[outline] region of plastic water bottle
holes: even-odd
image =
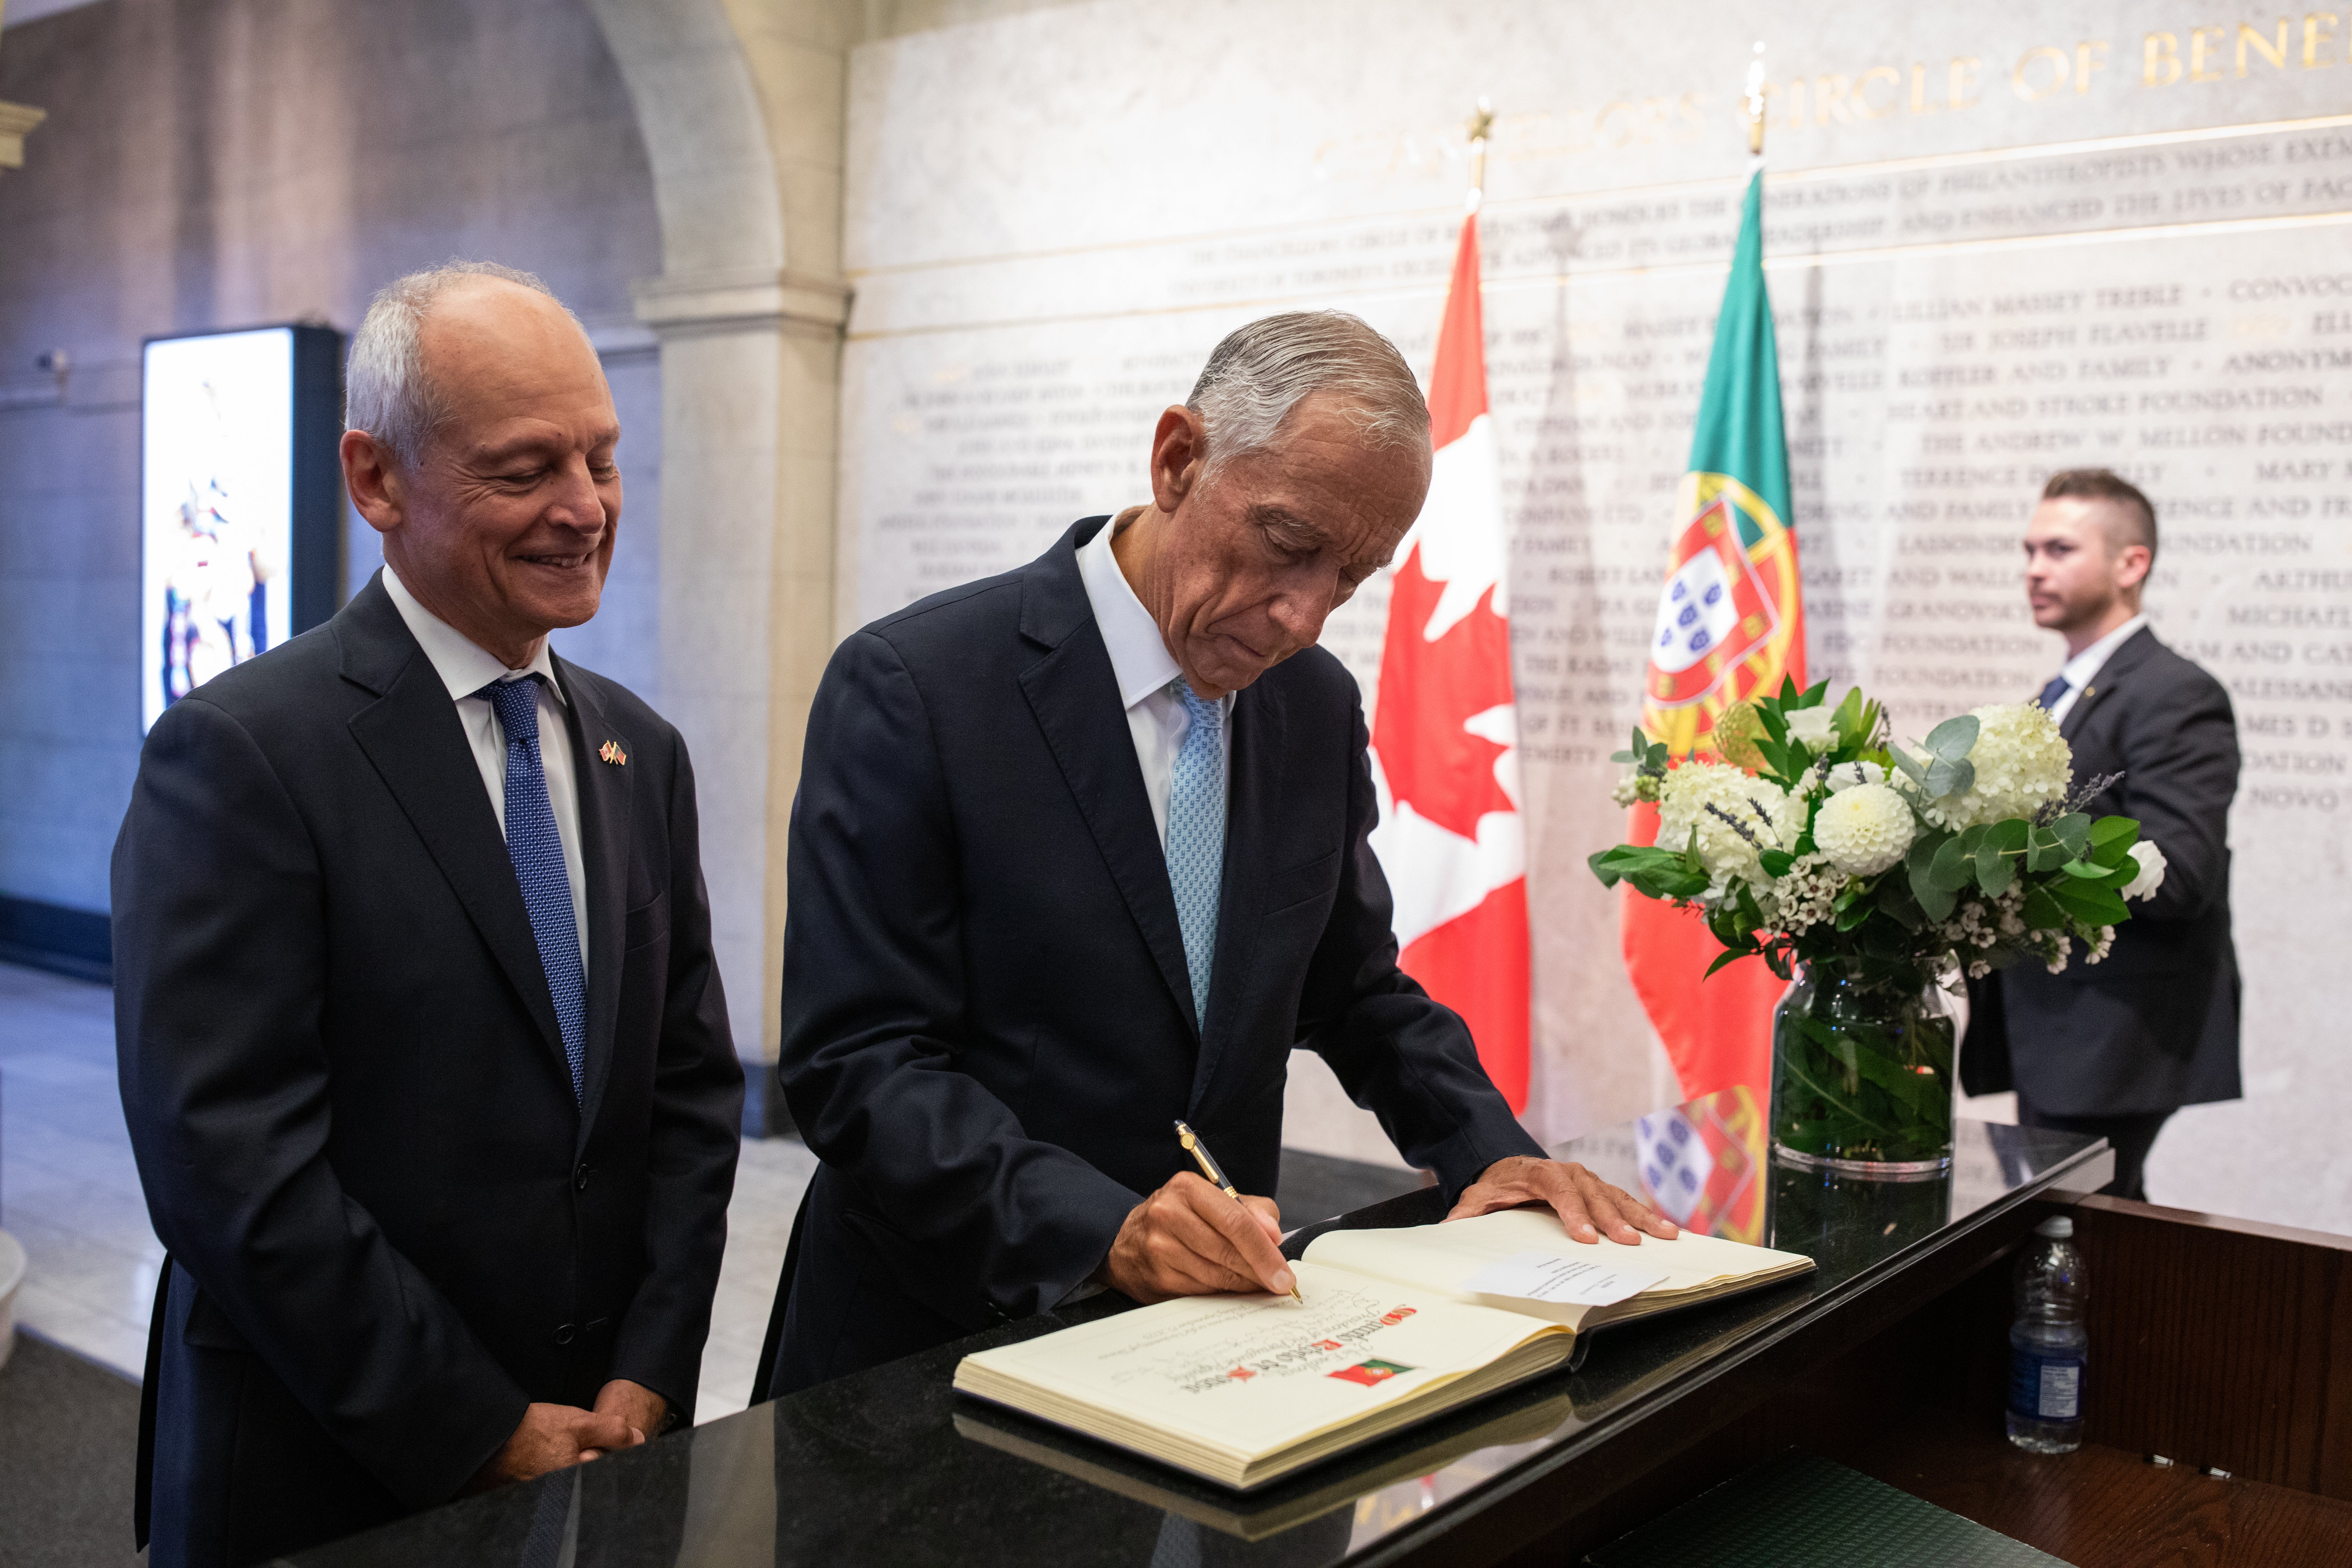
[[[2036,1239],[2019,1258],[2014,1274],[2014,1320],[2011,1330],[2011,1366],[2007,1416],[2007,1435],[2015,1446],[2036,1454],[2074,1452],[2081,1445],[2084,1367],[2088,1352],[2084,1323],[2086,1283],[2082,1256],[2072,1242],[2073,1220],[2060,1215],[2044,1221],[2035,1229]]]

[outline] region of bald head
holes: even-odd
[[[354,508],[383,535],[385,561],[425,607],[513,668],[530,663],[549,629],[584,623],[597,609],[616,533],[622,490],[614,456],[621,431],[598,358],[575,319],[533,278],[479,263],[404,278],[379,295],[353,344],[341,458]]]

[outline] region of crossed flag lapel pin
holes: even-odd
[[[611,765],[625,766],[628,760],[626,752],[616,741],[607,740],[600,749],[598,754],[601,760]]]

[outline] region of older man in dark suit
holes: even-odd
[[[549,654],[546,635],[595,613],[619,521],[618,419],[585,333],[534,278],[479,263],[404,278],[378,296],[353,343],[342,467],[354,506],[383,536],[386,567],[328,625],[209,681],[168,709],[151,732],[112,865],[118,1032],[123,1102],[155,1230],[169,1250],[150,1350],[142,1510],[155,1568],[245,1563],[303,1548],[452,1498],[638,1443],[691,1415],[736,1159],[741,1085],[710,946],[690,766],[677,731],[623,688]]]
[[[782,1394],[1051,1306],[1097,1284],[1139,1299],[1290,1288],[1270,1199],[1234,1200],[1192,1172],[1171,1123],[1187,1118],[1248,1194],[1274,1186],[1290,1050],[1315,1048],[1413,1163],[1434,1170],[1461,1213],[1549,1200],[1580,1241],[1675,1228],[1580,1166],[1548,1163],[1483,1074],[1465,1025],[1398,970],[1388,889],[1366,840],[1378,813],[1356,683],[1316,642],[1327,615],[1387,561],[1420,510],[1431,473],[1428,415],[1410,372],[1390,344],[1354,317],[1314,312],[1248,325],[1220,344],[1189,401],[1161,414],[1150,449],[1150,503],[1082,521],[1028,567],[937,595],[860,631],[838,650],[815,699],[792,829],[782,1069],[792,1111],[823,1164],[803,1205],[772,1329],[769,1390]]]
[[[2074,962],[2055,976],[2038,964],[2020,964],[1971,986],[1972,1019],[1962,1060],[1964,1086],[1975,1094],[2015,1088],[2023,1123],[2105,1136],[2117,1155],[2112,1194],[2143,1199],[2145,1162],[2164,1122],[2181,1106],[2238,1098],[2240,984],[2231,928],[2227,816],[2239,782],[2239,752],[2231,703],[2218,679],[2156,638],[2140,603],[2158,542],[2153,506],[2136,487],[2106,469],[2063,471],[2050,479],[2025,533],[2026,587],[2036,624],[2065,636],[2069,660],[2041,694],[2071,746],[2075,784],[2115,779],[2084,810],[2135,817],[2163,858],[2162,881],[2117,931],[2111,952],[2096,966]]]

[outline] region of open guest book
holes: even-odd
[[[1545,1373],[1569,1361],[1578,1333],[1759,1288],[1811,1270],[1811,1258],[1687,1232],[1672,1241],[1571,1243],[1549,1209],[1516,1209],[1452,1223],[1395,1229],[1332,1231],[1314,1239],[1295,1268],[1304,1303],[1268,1295],[1181,1298],[964,1357],[953,1376],[957,1389],[1244,1490]]]

